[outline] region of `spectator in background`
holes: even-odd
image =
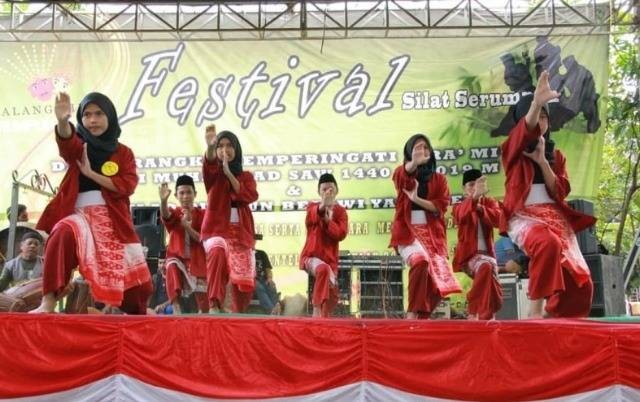
[[[256,288],[254,293],[254,297],[257,297],[261,306],[267,314],[279,315],[281,312],[281,304],[279,300],[279,295],[277,291],[276,286],[273,280],[272,266],[265,251],[256,249],[255,251],[256,269]],[[262,240],[262,234],[255,234],[255,240]]]
[[[40,256],[43,240],[39,233],[33,231],[29,231],[23,235],[20,246],[21,252],[18,256],[6,262],[0,275],[0,292],[8,288],[16,285],[21,282],[41,277],[43,272],[43,258]]]
[[[29,218],[27,210],[27,207],[23,204],[18,204],[17,209],[17,222],[28,222]],[[7,220],[11,220],[11,207],[10,207],[6,209]]]

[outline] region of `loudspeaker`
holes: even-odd
[[[598,248],[597,239],[595,235],[595,226],[590,227],[575,234],[581,251],[583,255],[598,253]],[[590,216],[594,216],[594,207],[592,202],[580,199],[568,201],[569,206],[573,209]]]
[[[134,226],[143,247],[147,247],[147,258],[158,258],[164,255],[165,249],[165,231],[163,226],[152,224],[143,224]]]
[[[147,258],[146,261],[148,267],[151,274],[152,275],[156,274],[158,272],[159,262],[159,258],[155,257],[153,258]]]
[[[626,312],[625,306],[624,283],[622,268],[622,258],[618,256],[595,254],[584,256],[591,273],[594,287],[594,291],[590,316],[599,317],[624,315]]]
[[[360,298],[359,309],[361,317],[366,318],[400,318],[404,317],[403,294],[403,262],[400,256],[353,256],[351,263],[359,270],[360,288]]]
[[[503,295],[503,303],[501,309],[496,313],[495,318],[499,320],[511,320],[518,319],[518,292],[517,283],[518,279],[516,274],[507,273],[509,274],[499,274],[499,281],[502,287]]]
[[[499,274],[499,281],[502,287],[503,293],[503,304],[501,309],[496,314],[496,319],[500,320],[513,319],[523,319],[528,317],[529,311],[529,306],[530,302],[528,296],[528,278],[518,278],[517,274],[506,273],[508,274]]]
[[[131,209],[132,217],[134,225],[143,225],[147,224],[160,226],[161,224],[159,207],[132,207]]]

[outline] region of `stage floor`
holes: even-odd
[[[540,320],[479,322],[450,320],[434,321],[288,318],[223,316],[169,316],[35,315],[7,313],[0,316],[0,399],[27,401],[177,401],[264,400],[293,401],[437,401],[460,400],[495,401],[537,400],[588,401],[640,401],[640,325],[638,320],[615,322],[587,320]]]

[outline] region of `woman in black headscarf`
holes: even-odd
[[[529,316],[533,318],[542,318],[545,298],[547,314],[557,317],[583,317],[588,315],[590,310],[593,288],[589,270],[577,244],[575,233],[594,224],[596,219],[571,209],[565,200],[570,190],[565,157],[555,146],[549,135],[550,129],[548,103],[560,95],[549,87],[548,74],[545,70],[540,76],[534,94],[522,97],[515,108],[516,126],[511,130],[507,139],[501,146],[501,155],[506,177],[503,207],[505,219],[501,226],[501,233],[508,232],[510,238],[530,257],[529,268],[529,297],[531,301]]]
[[[228,281],[232,283],[232,312],[244,312],[250,303],[255,286],[255,260],[254,255],[255,241],[254,236],[255,230],[250,205],[258,199],[258,195],[255,180],[251,172],[242,169],[242,150],[237,136],[229,131],[216,132],[215,125],[205,128],[206,152],[203,161],[203,177],[207,194],[207,205],[201,231],[201,237],[206,253],[208,295],[213,311],[219,311],[223,306]]]
[[[441,299],[451,293],[460,292],[461,288],[454,276],[447,260],[447,246],[444,216],[450,201],[449,190],[445,175],[436,172],[436,159],[429,139],[424,134],[416,134],[407,141],[404,148],[404,163],[395,169],[393,179],[397,194],[396,209],[391,232],[391,245],[402,256],[405,263],[410,266],[409,279],[409,305],[407,311],[407,318],[428,318]]]
[[[134,191],[138,182],[135,161],[132,151],[118,141],[121,132],[115,108],[109,98],[99,93],[90,93],[81,101],[77,111],[77,129],[69,121],[71,114],[71,100],[65,92],[56,97],[55,114],[58,122],[55,129],[59,152],[69,167],[55,197],[45,209],[36,227],[51,234],[46,244],[43,280],[43,302],[35,312],[53,312],[55,302],[69,282],[73,271],[77,265],[81,274],[89,282],[93,298],[97,301],[111,307],[119,307],[124,313],[145,314],[147,301],[152,291],[150,276],[140,241],[135,231],[129,208],[129,197]]]

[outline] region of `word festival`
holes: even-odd
[[[241,120],[241,128],[248,128],[256,113],[261,120],[286,111],[286,107],[282,102],[293,78],[290,73],[283,73],[272,78],[266,73],[267,63],[262,60],[245,76],[238,79],[232,74],[212,80],[209,84],[207,98],[198,108],[195,117],[195,125],[199,127],[207,121],[215,121],[223,115],[227,107],[227,98],[234,82],[238,81],[239,89],[235,104],[235,113]],[[347,74],[342,89],[336,92],[332,105],[335,112],[351,117],[365,111],[368,116],[372,116],[382,111],[392,109],[395,104],[388,98],[410,60],[408,54],[389,59],[390,71],[375,98],[375,102],[367,107],[363,100],[371,79],[361,63],[356,64]],[[120,118],[121,124],[144,117],[145,109],[140,105],[147,90],[152,97],[157,97],[169,73],[175,72],[186,49],[186,43],[179,43],[176,48],[147,55],[141,59],[144,68],[131,94],[124,113]],[[304,119],[331,82],[341,77],[343,72],[336,70],[323,72],[315,70],[305,73],[294,82],[299,91],[297,110],[298,117]],[[166,103],[166,113],[177,121],[179,125],[184,125],[196,108],[196,100],[200,87],[200,81],[194,77],[185,77],[172,88]],[[252,95],[255,87],[260,84],[271,86],[272,90],[269,101],[258,112],[261,102]],[[290,55],[287,64],[290,70],[294,70],[301,64],[298,56]],[[162,67],[163,61],[168,61],[168,66]]]

